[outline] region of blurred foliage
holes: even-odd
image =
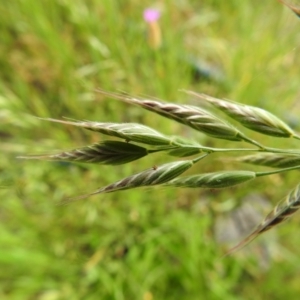
[[[46,162],[19,161],[14,158],[19,155],[74,148],[102,140],[99,134],[41,121],[33,116],[59,118],[66,117],[107,122],[139,122],[166,133],[191,137],[208,146],[235,143],[213,140],[184,127],[134,107],[98,95],[93,90],[98,87],[111,91],[123,90],[134,95],[149,95],[166,100],[196,104],[184,94],[177,92],[181,88],[198,91],[265,108],[284,119],[297,130],[299,109],[299,21],[289,9],[276,1],[239,0],[217,1],[176,0],[172,1],[48,0],[44,1],[17,0],[0,2],[0,123],[0,195],[1,199],[0,224],[0,299],[36,299],[40,300],[79,299],[297,299],[300,289],[298,281],[299,241],[295,238],[300,217],[279,228],[277,236],[267,234],[242,251],[222,259],[226,245],[215,237],[215,226],[219,218],[227,215],[253,191],[275,203],[299,182],[294,173],[262,179],[240,187],[219,191],[136,190],[101,196],[66,206],[55,205],[67,196],[79,195],[159,163],[166,163],[166,156],[154,155],[138,162],[118,167]],[[162,37],[161,47],[153,50],[147,42],[148,26],[143,19],[143,10],[151,5],[161,10],[162,15],[159,21]],[[220,156],[216,155],[199,166],[202,172],[233,168],[233,163]],[[283,140],[263,137],[265,143],[280,147]],[[297,141],[289,141],[290,147],[296,147]]]

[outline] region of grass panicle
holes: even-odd
[[[251,234],[244,239],[234,247],[227,252],[227,256],[228,255],[240,249],[246,245],[258,236],[264,232],[272,228],[286,220],[300,208],[300,185],[297,185],[295,189],[294,189],[287,195],[285,199],[278,203],[278,204],[265,218]]]
[[[298,166],[300,165],[300,156],[296,155],[285,154],[263,153],[258,153],[260,154],[255,154],[251,155],[243,156],[237,159],[240,162],[252,164],[262,166],[266,166],[274,168],[287,168],[291,167]]]
[[[215,107],[219,109],[230,117],[237,121],[245,127],[254,131],[256,131],[266,135],[278,137],[286,137],[284,138],[294,137],[299,138],[287,124],[274,115],[267,111],[263,109],[256,107],[238,103],[232,101],[219,99],[203,94],[190,91],[187,91],[188,94],[196,96],[209,102]]]
[[[96,144],[51,155],[40,155],[22,156],[18,158],[97,163],[115,165],[131,162],[152,153],[163,151],[172,156],[181,157],[196,155],[200,153],[206,154],[191,160],[172,162],[137,173],[100,188],[93,192],[76,197],[68,199],[62,203],[67,203],[86,198],[93,195],[107,193],[136,188],[157,185],[184,188],[207,188],[214,189],[230,187],[261,177],[300,169],[300,155],[296,150],[271,148],[263,146],[254,140],[250,139],[228,122],[224,121],[207,111],[195,106],[185,105],[136,98],[129,96],[98,90],[102,95],[116,98],[127,103],[134,104],[168,118],[189,126],[212,137],[236,141],[245,141],[259,147],[254,149],[240,148],[215,148],[203,146],[196,142],[175,136],[169,137],[147,126],[135,123],[109,123],[86,121],[74,121],[53,119],[49,118],[43,120],[80,127],[114,137],[120,138],[125,141],[103,141]],[[205,95],[187,91],[187,93],[204,99],[246,127],[273,136],[299,138],[285,123],[272,114],[262,109],[229,101],[222,100]],[[238,170],[232,171],[223,171],[178,177],[195,163],[211,153],[220,152],[245,152],[256,152],[255,154],[241,157],[236,159],[240,162],[276,168],[276,170],[260,172]],[[237,248],[265,230],[267,222],[272,225],[284,218],[294,209],[293,203],[298,202],[291,195],[285,206],[280,205],[269,215],[264,223],[252,234],[238,245]],[[150,149],[130,143],[132,142],[149,145]]]
[[[220,261],[225,245],[235,238],[236,244],[253,231],[267,214],[261,216],[259,212],[266,208],[268,212],[299,183],[297,171],[254,180],[226,189],[182,189],[163,184],[95,195],[74,205],[65,207],[55,206],[69,196],[74,197],[91,192],[140,172],[157,173],[163,164],[192,159],[206,153],[210,154],[178,177],[211,172],[240,170],[271,171],[291,167],[293,163],[269,156],[252,159],[268,160],[268,164],[277,167],[248,165],[238,160],[241,156],[253,154],[300,154],[298,140],[268,136],[249,130],[206,101],[175,92],[179,89],[199,91],[218,98],[227,98],[266,109],[278,116],[300,135],[299,112],[299,17],[300,0],[246,1],[114,1],[56,0],[50,1],[1,1],[0,108],[1,129],[0,190],[1,197],[0,256],[0,295],[0,299],[181,299],[249,299],[249,291],[252,299],[299,299],[299,263],[296,213],[290,222],[259,238],[239,256]],[[130,122],[148,126],[160,134],[146,130],[146,144],[129,140],[121,129],[112,134],[112,128],[102,127],[103,133],[89,130],[77,125],[91,121],[114,124]],[[151,31],[161,32],[161,47],[151,47],[147,33]],[[161,18],[149,23],[143,17],[143,11],[149,8]],[[133,96],[106,92],[94,93],[96,87],[112,92],[131,91]],[[59,119],[57,123],[35,120],[32,115]],[[23,160],[15,160],[16,155],[43,154]],[[242,136],[241,132],[261,143],[264,148]],[[193,139],[200,144],[179,139],[172,134]],[[91,162],[99,161],[93,165],[80,162],[79,158]],[[42,161],[52,155],[59,161]],[[122,101],[114,100],[111,95],[122,97]],[[75,159],[68,164],[60,159]],[[74,122],[65,126],[60,120]],[[224,229],[217,232],[217,224]],[[140,160],[130,161],[145,154]],[[202,114],[206,110],[207,120]]]
[[[114,192],[122,190],[126,190],[136,188],[149,186],[160,185],[173,179],[180,175],[192,167],[196,163],[208,155],[205,154],[192,160],[181,161],[173,162],[165,164],[158,166],[154,166],[146,170],[122,179],[114,183],[110,184],[95,191],[91,193],[72,198],[67,199],[64,203],[71,202],[86,198],[93,195]]]

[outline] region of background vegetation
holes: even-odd
[[[64,116],[72,118],[108,122],[139,122],[157,129],[167,134],[174,134],[196,139],[205,145],[235,147],[235,142],[217,141],[145,111],[96,94],[93,90],[98,87],[110,91],[124,90],[134,95],[147,95],[179,103],[197,103],[177,89],[189,89],[266,108],[286,121],[297,130],[299,126],[299,34],[300,22],[291,11],[276,1],[238,0],[216,1],[180,0],[172,1],[50,0],[44,1],[0,1],[1,18],[0,23],[0,151],[0,299],[36,299],[41,300],[76,299],[297,299],[300,293],[299,278],[299,217],[258,239],[245,249],[229,257],[221,258],[232,239],[218,237],[217,227],[236,229],[238,239],[251,230],[251,226],[243,231],[244,221],[253,209],[258,216],[265,210],[261,202],[274,204],[300,182],[296,172],[253,181],[248,184],[220,191],[157,189],[127,191],[95,197],[65,206],[55,205],[67,196],[74,196],[87,192],[153,165],[170,161],[169,157],[159,154],[119,167],[15,160],[17,155],[46,152],[74,148],[101,140],[101,135],[62,125],[42,121],[32,116],[60,118]],[[159,22],[162,33],[162,46],[155,50],[148,45],[147,26],[142,17],[144,9],[153,5],[163,11]],[[242,168],[223,156],[216,155],[198,164],[193,170],[200,172]],[[297,142],[265,137],[250,132],[256,139],[275,147],[297,147]],[[241,219],[234,211],[239,204],[243,208]],[[264,201],[247,200],[250,196]]]

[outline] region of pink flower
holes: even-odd
[[[161,13],[160,15],[160,12],[156,9],[147,8],[149,9],[145,9],[143,15],[144,20],[149,23],[157,21],[160,17]]]

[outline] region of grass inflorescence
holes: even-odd
[[[203,1],[193,0],[171,1],[83,1],[48,1],[1,1],[0,92],[0,153],[0,194],[1,198],[0,227],[0,299],[117,299],[231,299],[298,299],[299,240],[294,238],[300,224],[296,214],[285,226],[276,226],[297,208],[297,194],[288,191],[298,184],[299,147],[297,139],[299,128],[299,25],[299,0],[249,1]],[[225,259],[219,258],[241,240],[242,246],[256,236],[260,238]],[[267,214],[285,194],[290,199],[265,219]],[[157,16],[154,21],[142,16],[150,9]],[[78,200],[90,196],[79,203],[66,206],[54,205]],[[217,229],[219,222],[223,231],[221,239]],[[181,89],[192,91],[186,94],[178,93]],[[242,238],[255,231],[249,240]],[[268,234],[264,228],[273,228]],[[18,156],[27,160],[14,159]]]
[[[225,148],[221,149],[210,147],[203,147],[193,141],[184,140],[179,138],[172,138],[144,125],[133,123],[105,123],[86,121],[66,121],[51,119],[45,120],[80,127],[124,140],[122,141],[105,141],[97,144],[52,155],[23,156],[18,158],[29,159],[38,159],[70,161],[109,164],[124,164],[143,157],[152,152],[166,151],[170,155],[183,157],[197,154],[202,151],[207,153],[193,160],[169,163],[140,172],[98,189],[94,192],[68,199],[64,203],[80,200],[96,194],[110,193],[123,190],[148,186],[160,185],[181,188],[209,188],[214,189],[230,187],[264,176],[268,176],[300,168],[300,154],[291,156],[291,150],[269,148],[249,138],[242,138],[246,136],[228,122],[197,106],[179,105],[172,103],[140,99],[104,91],[96,90],[102,94],[110,97],[114,97],[127,103],[136,105],[182,124],[187,125],[212,137],[236,141],[244,141],[256,145],[256,149]],[[256,107],[235,103],[188,91],[188,93],[204,99],[249,129],[274,137],[282,138],[298,136],[287,124],[271,113]],[[237,161],[278,168],[274,171],[258,172],[243,170],[213,172],[182,177],[178,177],[195,163],[206,156],[215,152],[226,152],[230,151],[241,152],[245,150],[258,153],[237,159]],[[282,222],[300,199],[292,200],[288,196],[288,204],[280,214],[277,208],[271,214],[275,216],[269,227]],[[257,230],[238,245],[234,250],[238,248],[253,237],[265,231],[265,220],[263,227],[259,226]],[[150,150],[131,143],[132,142],[139,143],[154,147],[154,149]]]

